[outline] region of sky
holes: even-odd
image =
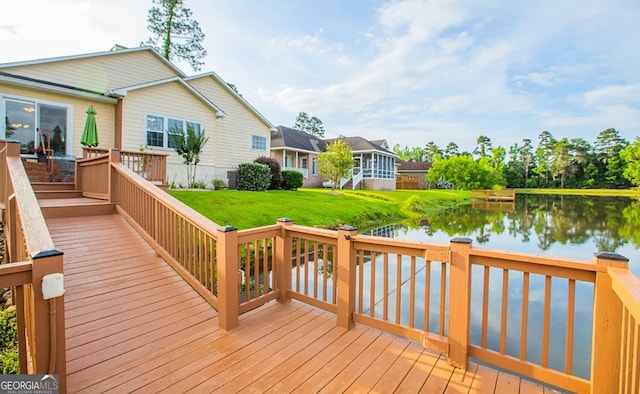
[[[490,137],[493,144],[508,147],[528,137],[537,145],[538,135],[546,129],[557,138],[583,138],[593,144],[601,130],[615,128],[630,142],[640,135],[640,42],[639,38],[640,0],[543,0],[529,1],[491,0],[184,0],[206,36],[203,45],[208,52],[202,71],[213,71],[237,87],[242,95],[274,125],[292,126],[301,110],[322,120],[328,137],[359,135],[368,139],[386,139],[390,145],[424,146],[431,140],[442,148],[454,141],[462,150],[472,151],[480,134]],[[152,0],[4,0],[0,14],[0,63],[105,51],[115,44],[136,48],[149,37],[146,19]],[[197,74],[187,64],[177,64],[188,75]]]

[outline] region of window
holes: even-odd
[[[253,135],[252,138],[252,149],[257,150],[261,150],[265,151],[267,148],[266,142],[266,137],[262,136]]]
[[[312,161],[312,175],[318,175],[318,162],[317,158],[313,158]]]
[[[188,128],[192,127],[196,133],[202,132],[201,124],[196,122],[187,121],[177,118],[172,118],[150,114],[146,116],[146,145],[161,148],[175,148],[175,144],[171,135],[178,135],[186,132]]]
[[[301,158],[301,163],[300,167],[304,169],[308,169],[308,159],[306,158]]]

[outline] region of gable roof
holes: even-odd
[[[398,170],[400,172],[424,172],[431,168],[433,162],[424,162],[410,161],[398,160],[399,165]]]
[[[159,54],[156,50],[151,47],[147,46],[131,48],[125,48],[116,44],[111,50],[84,54],[47,58],[36,59],[32,60],[15,62],[0,64],[0,69],[5,68],[10,68],[59,62],[71,60],[85,59],[104,56],[112,56],[118,54],[123,54],[135,52],[149,51],[150,52],[180,77],[186,77],[186,75],[178,68]]]
[[[397,157],[395,153],[383,147],[376,143],[385,140],[379,140],[375,142],[367,140],[365,138],[358,136],[354,137],[341,137],[336,139],[332,139],[326,140],[327,144],[331,143],[339,139],[344,140],[351,148],[353,152],[363,153],[364,152],[380,152],[390,156]]]
[[[161,85],[169,83],[176,82],[180,84],[211,108],[217,112],[217,117],[220,118],[226,116],[225,112],[214,103],[186,82],[181,77],[175,77],[162,80],[154,81],[117,89],[104,93],[113,96],[122,97],[126,96],[129,91],[138,90]]]
[[[212,71],[189,77],[183,79],[188,82],[197,79],[209,77],[213,79],[235,98],[238,101],[243,105],[273,131],[277,128],[267,119],[255,108],[239,94],[232,89],[219,75]]]
[[[326,145],[325,141],[306,132],[282,126],[278,126],[276,131],[271,134],[271,149],[281,149],[286,148],[286,149],[303,151],[317,153],[324,151]]]

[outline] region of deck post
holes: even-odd
[[[448,335],[449,343],[447,357],[447,362],[451,365],[458,368],[466,369],[468,362],[468,350],[470,319],[470,294],[471,290],[470,257],[470,250],[472,246],[472,240],[468,238],[453,238],[450,242],[450,274],[449,297],[449,312]]]
[[[237,229],[230,226],[226,226],[218,229],[217,246],[217,268],[219,327],[225,330],[230,330],[238,325],[239,305],[238,256]]]
[[[591,393],[617,393],[620,376],[620,353],[622,318],[622,303],[613,290],[610,277],[607,271],[596,272],[594,296],[592,347],[591,364]],[[628,269],[628,259],[618,254],[601,252],[595,254],[595,262],[598,266]]]
[[[337,287],[337,326],[342,328],[349,329],[354,326],[353,315],[355,308],[356,270],[356,253],[351,243],[352,237],[357,236],[357,228],[349,226],[343,226],[338,229],[337,252],[337,276],[338,280]]]
[[[277,219],[277,224],[281,226],[282,231],[280,236],[276,237],[275,242],[275,246],[274,267],[276,275],[276,285],[279,292],[278,302],[285,304],[290,301],[289,291],[291,284],[291,279],[292,271],[291,267],[292,255],[292,238],[288,233],[288,231],[293,224],[293,220],[286,218]]]
[[[120,161],[120,152],[118,149],[112,148],[109,153],[108,178],[108,189],[107,193],[109,197],[108,201],[111,203],[117,203],[120,201],[116,201],[116,196],[118,195],[117,182],[117,177],[113,175],[113,170],[110,165],[115,162],[116,166]]]
[[[33,305],[32,326],[35,334],[33,339],[35,347],[30,350],[33,356],[32,360],[34,369],[32,373],[41,374],[59,374],[60,392],[66,392],[66,353],[64,296],[47,299],[43,298],[43,276],[54,273],[63,273],[63,252],[56,250],[46,250],[38,253],[32,257],[32,301]]]

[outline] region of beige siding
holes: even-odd
[[[218,122],[215,148],[216,160],[217,165],[228,170],[236,169],[238,164],[255,160],[258,156],[270,156],[270,142],[271,134],[270,127],[263,122],[250,110],[246,106],[210,76],[188,81],[188,83],[194,87],[218,106],[226,113],[226,117]],[[266,150],[252,150],[252,135],[258,135],[266,138]]]
[[[47,63],[6,68],[2,68],[3,71],[29,77],[86,89],[98,92],[105,92],[110,90],[173,77],[177,76],[176,72],[150,51],[140,51],[125,53],[115,51],[113,54],[80,59],[76,59]]]
[[[192,121],[200,123],[209,139],[201,156],[201,161],[198,166],[196,179],[209,183],[214,178],[226,179],[226,171],[220,168],[219,159],[216,155],[216,146],[219,142],[219,126],[220,120],[216,120],[216,112],[178,82],[173,82],[143,89],[130,91],[123,101],[123,150],[138,151],[145,143],[145,114],[152,114]],[[157,152],[169,153],[167,176],[169,182],[186,184],[186,169],[181,159],[173,149],[167,149],[153,148]]]
[[[96,119],[100,144],[98,147],[106,149],[114,147],[115,104],[111,104],[100,101],[93,101],[89,99],[33,89],[0,83],[0,95],[4,96],[38,100],[42,100],[54,103],[71,106],[71,132],[67,135],[71,138],[72,154],[77,157],[82,157],[82,148],[80,141],[86,119],[86,111],[89,105],[93,105],[97,112]]]

